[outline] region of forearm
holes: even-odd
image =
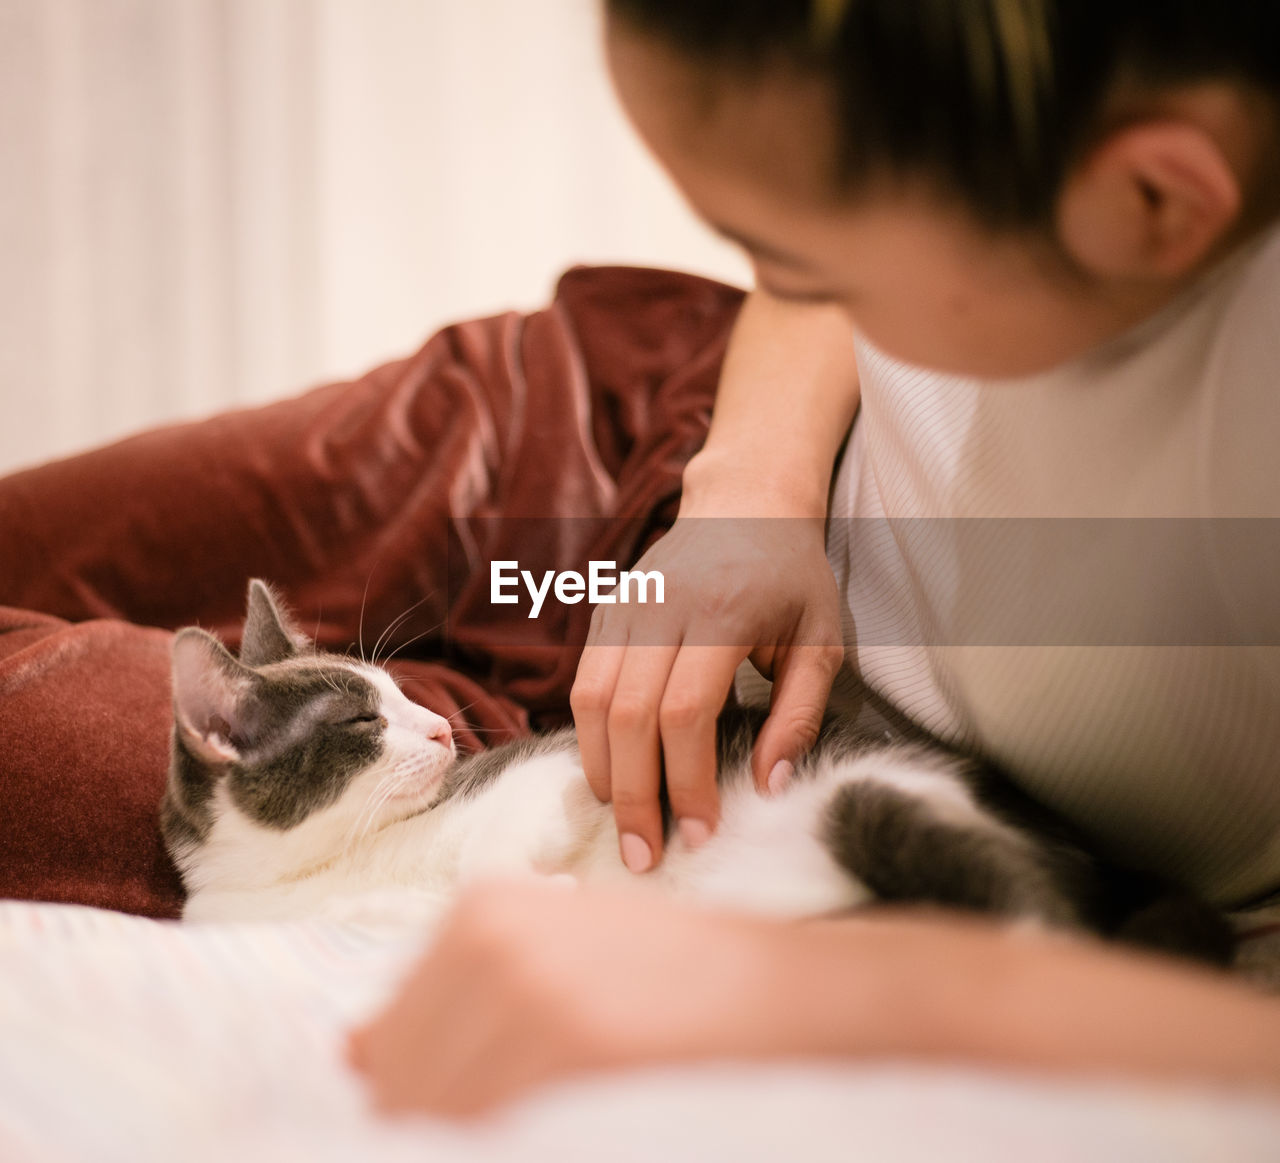
[[[786,1005],[776,1008],[762,1037],[791,1053],[962,1060],[1032,1069],[1078,1071],[1280,1086],[1280,1002],[1228,977],[1092,943],[1006,930],[978,922],[901,916],[805,925],[777,939],[778,972],[804,988],[788,992]]]
[[[749,296],[736,325],[724,365],[709,435],[703,450],[691,461],[685,472],[685,515],[704,513],[708,503],[721,515],[824,516],[834,458],[853,418],[859,398],[852,325],[841,310],[833,306],[787,303],[756,290]]]

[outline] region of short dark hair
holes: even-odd
[[[1280,93],[1280,0],[606,0],[610,11],[639,31],[655,35],[689,55],[753,71],[783,64],[827,75],[834,83],[841,134],[840,178],[849,189],[874,172],[925,175],[966,203],[979,219],[997,228],[1049,222],[1059,188],[1072,163],[1098,134],[1102,104],[1122,75],[1151,85],[1218,79],[1240,80],[1273,94]]]

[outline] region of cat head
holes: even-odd
[[[317,650],[291,622],[267,584],[255,579],[249,586],[247,615],[238,659],[209,633],[191,627],[176,634],[172,648],[173,730],[170,775],[160,815],[164,838],[191,891],[214,880],[248,885],[288,878],[324,865],[367,834],[430,806],[439,795],[454,752],[449,721],[409,701],[386,671],[351,658]]]

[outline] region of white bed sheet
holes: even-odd
[[[161,1160],[308,1161],[493,1160],[693,1163],[766,1160],[1005,1161],[1280,1161],[1280,1106],[1246,1096],[1115,1084],[1036,1081],[977,1072],[892,1065],[709,1066],[641,1072],[550,1089],[482,1124],[463,1127],[421,1119],[390,1124],[369,1115],[360,1085],[340,1061],[344,1029],[377,1006],[424,941],[421,932],[380,932],[331,922],[187,927],[84,908],[0,902],[0,1158],[4,1163]]]

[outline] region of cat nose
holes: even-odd
[[[436,741],[446,748],[450,746],[452,735],[450,724],[446,719],[441,718],[429,728],[428,738]]]

